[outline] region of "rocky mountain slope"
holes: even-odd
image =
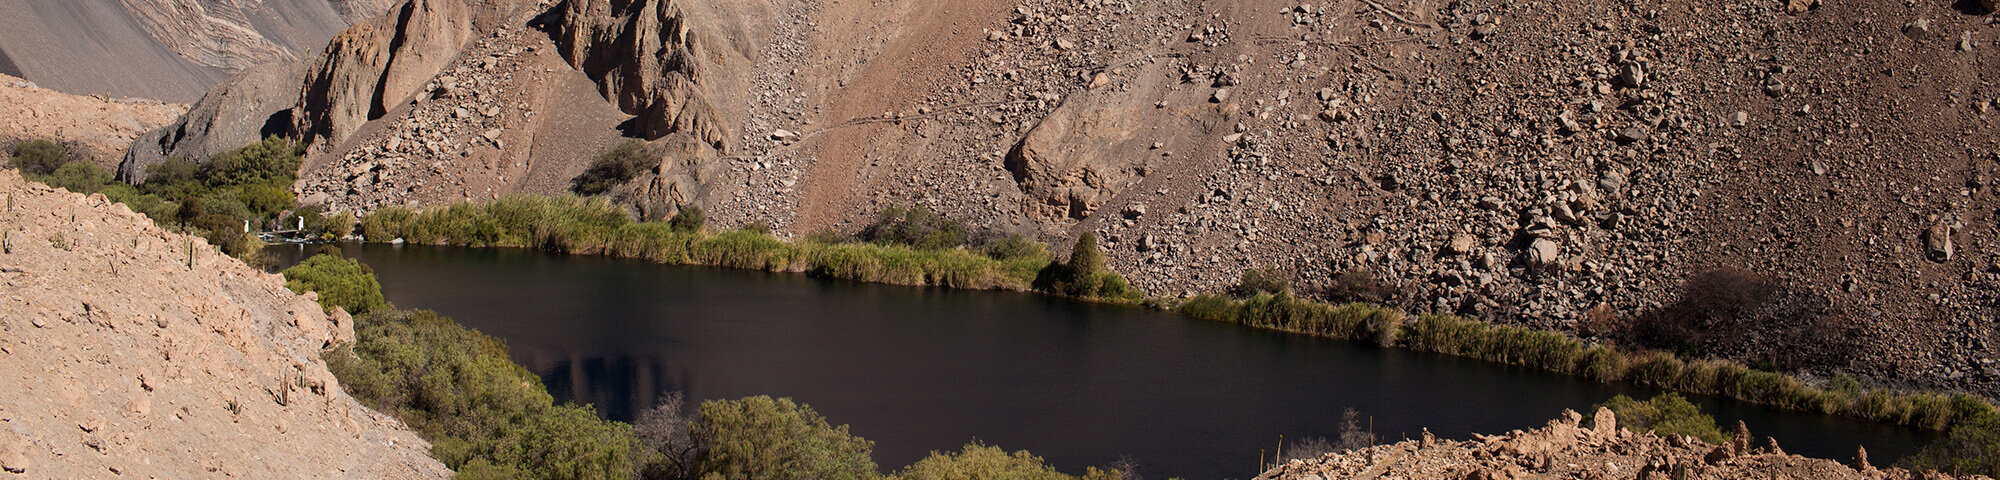
[[[287,291],[281,278],[220,254],[197,238],[164,232],[144,217],[95,195],[88,197],[24,181],[12,170],[0,171],[0,233],[0,362],[0,446],[0,469],[23,478],[444,478],[451,473],[428,455],[429,445],[393,418],[369,410],[344,393],[318,355],[330,344],[353,340],[353,322],[343,313],[327,316],[311,298]]]
[[[23,77],[64,93],[143,97],[174,102],[192,102],[215,83],[243,69],[267,62],[304,60],[341,29],[385,10],[388,0],[270,0],[251,2],[226,0],[0,0],[0,40],[0,73]]]
[[[156,100],[72,95],[44,88],[21,78],[0,74],[0,105],[8,105],[0,110],[0,150],[11,153],[13,145],[23,140],[44,139],[64,144],[71,153],[108,168],[116,167],[136,137],[176,121],[188,109],[188,105],[165,103]]]
[[[1474,480],[1555,479],[1791,479],[1953,479],[1952,475],[1934,472],[1918,474],[1898,469],[1879,469],[1869,464],[1864,450],[1849,464],[1786,454],[1774,438],[1759,443],[1739,426],[1739,440],[1714,446],[1693,437],[1661,436],[1619,428],[1611,410],[1599,409],[1589,427],[1582,426],[1582,416],[1571,411],[1542,428],[1459,441],[1436,439],[1425,431],[1420,439],[1328,454],[1314,460],[1295,460],[1262,473],[1256,480],[1309,480],[1383,478]]]
[[[1885,379],[1992,392],[2000,383],[1991,319],[2000,300],[2000,252],[1993,249],[2000,88],[1995,88],[2000,28],[1983,4],[1928,2],[1894,4],[1745,0],[1717,4],[1337,0],[1278,5],[1247,1],[1076,0],[823,2],[670,0],[414,0],[345,33],[297,74],[298,99],[274,93],[241,121],[190,115],[240,133],[284,122],[314,143],[298,190],[305,201],[358,210],[565,191],[593,156],[628,138],[648,141],[658,165],[616,194],[651,215],[698,203],[722,226],[765,222],[794,237],[823,229],[852,232],[886,205],[922,205],[987,232],[1024,234],[1058,244],[1094,230],[1109,248],[1112,266],[1157,295],[1221,291],[1248,267],[1279,268],[1305,293],[1336,289],[1342,272],[1367,271],[1396,289],[1399,306],[1553,329],[1629,344],[1645,334],[1635,321],[1679,299],[1688,280],[1721,268],[1742,269],[1694,292],[1737,292],[1725,318],[1695,318],[1681,338],[1743,361],[1817,374],[1845,371]],[[224,111],[231,95],[210,95],[193,112]],[[288,84],[275,73],[258,84]]]

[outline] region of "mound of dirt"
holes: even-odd
[[[1357,478],[1389,478],[1470,480],[1557,479],[1717,480],[1754,478],[1791,479],[1949,480],[1955,477],[1935,471],[1921,475],[1899,469],[1879,469],[1869,465],[1863,450],[1851,464],[1785,454],[1776,439],[1767,438],[1760,447],[1739,424],[1738,437],[1731,442],[1716,446],[1691,437],[1660,436],[1617,427],[1615,415],[1605,408],[1596,412],[1591,428],[1581,426],[1582,416],[1571,410],[1542,428],[1496,436],[1475,435],[1474,441],[1450,441],[1433,438],[1426,430],[1420,439],[1327,454],[1311,460],[1295,460],[1262,473],[1256,480],[1315,480]],[[1975,474],[1967,479],[1986,479]]]
[[[116,167],[125,149],[141,134],[172,122],[189,109],[187,105],[165,103],[153,100],[71,95],[47,89],[17,77],[0,74],[0,103],[9,106],[0,110],[0,157],[5,157],[19,141],[38,139],[54,141],[65,145],[71,153],[108,169]]]
[[[443,478],[452,474],[428,455],[429,445],[393,418],[367,409],[343,392],[319,356],[323,348],[353,340],[353,323],[343,312],[329,316],[309,297],[287,291],[281,277],[253,268],[206,245],[201,239],[162,231],[142,216],[97,195],[85,196],[25,181],[12,170],[0,171],[0,195],[6,198],[0,222],[0,360],[0,442],[0,470],[36,478]]]

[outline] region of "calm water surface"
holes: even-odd
[[[953,450],[973,439],[1012,450],[1027,449],[1069,473],[1127,456],[1141,463],[1146,478],[1220,479],[1254,477],[1260,451],[1274,450],[1279,438],[1336,437],[1344,408],[1356,408],[1381,438],[1413,438],[1421,428],[1452,439],[1538,427],[1567,407],[1580,410],[1617,394],[1652,395],[1650,388],[1595,383],[1561,375],[1459,358],[1254,330],[1135,308],[1076,303],[1027,294],[900,287],[716,268],[669,266],[604,257],[552,255],[526,250],[344,244],[343,251],[373,267],[389,300],[400,307],[431,309],[509,342],[514,358],[541,376],[559,401],[587,402],[612,419],[629,420],[663,392],[680,391],[697,400],[763,395],[793,397],[876,444],[875,458],[885,471],[901,468],[934,450]],[[1905,429],[1829,416],[1800,414],[1697,396],[1725,426],[1742,419],[1758,437],[1775,435],[1788,452],[1844,460],[1864,443],[1877,464],[1900,458],[1931,437]],[[287,266],[317,247],[276,246],[271,248]]]

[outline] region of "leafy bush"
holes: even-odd
[[[78,161],[65,164],[57,168],[46,180],[47,185],[68,189],[73,192],[86,193],[94,193],[100,191],[113,181],[113,175],[110,171],[89,162]]]
[[[1231,289],[1231,293],[1240,297],[1245,297],[1263,293],[1276,293],[1290,290],[1289,281],[1284,273],[1275,269],[1259,268],[1250,268],[1241,272],[1238,284]]]
[[[1009,453],[1002,449],[976,441],[965,444],[959,452],[942,453],[934,451],[927,457],[907,467],[890,478],[900,480],[980,480],[995,479],[1018,480],[1075,480],[1079,478],[1061,473],[1038,457],[1025,450]],[[1083,478],[1093,480],[1114,480],[1120,478],[1118,472],[1091,468]]]
[[[1638,431],[1649,431],[1661,435],[1682,435],[1696,437],[1710,443],[1720,443],[1728,439],[1711,416],[1701,412],[1699,408],[1677,393],[1666,393],[1644,401],[1639,401],[1623,395],[1618,395],[1603,403],[1593,406],[1593,411],[1599,408],[1608,408],[1615,414],[1619,426]]]
[[[1137,301],[1146,296],[1144,292],[1132,286],[1119,274],[1105,269],[1105,255],[1098,246],[1096,235],[1092,232],[1084,232],[1074,244],[1070,258],[1067,263],[1051,263],[1041,271],[1036,280],[1037,287],[1054,294],[1091,299],[1122,301]]]
[[[373,275],[371,269],[355,260],[329,254],[320,254],[285,270],[283,274],[288,289],[298,293],[309,291],[318,292],[318,302],[328,310],[338,306],[355,315],[360,315],[380,308],[386,305],[379,283]]]
[[[1010,235],[1004,238],[989,243],[982,248],[983,253],[992,258],[1003,261],[1032,258],[1046,258],[1048,253],[1046,244],[1018,235]]]
[[[285,188],[288,192],[291,183],[295,180],[303,161],[304,145],[278,136],[269,136],[262,141],[212,156],[199,166],[197,176],[207,185],[212,188],[227,186],[269,185]]]
[[[691,233],[700,231],[704,228],[706,221],[705,212],[697,205],[688,205],[681,208],[669,222],[674,231]]]
[[[940,249],[953,248],[964,244],[966,237],[965,229],[958,222],[937,214],[922,206],[908,207],[891,206],[879,212],[875,222],[863,229],[861,236],[865,240],[879,243],[908,246],[920,249]]]
[[[635,177],[653,166],[656,162],[647,155],[644,143],[636,140],[628,140],[597,157],[586,171],[572,180],[572,191],[580,195],[589,196],[603,194]]]
[[[809,406],[797,404],[788,398],[773,399],[765,395],[734,400],[710,400],[701,405],[701,423],[695,427],[697,435],[708,440],[708,448],[698,463],[706,478],[718,477],[731,480],[800,479],[870,479],[880,477],[870,456],[874,442],[850,435],[846,426],[833,427]]]
[[[35,139],[19,143],[14,147],[9,166],[20,170],[24,176],[33,176],[50,175],[70,160],[67,150],[60,144],[47,140]]]
[[[1395,289],[1381,282],[1368,270],[1345,270],[1337,275],[1320,295],[1328,301],[1334,303],[1362,302],[1373,303],[1381,303],[1394,297]]]
[[[1914,471],[1937,471],[1966,476],[2000,474],[2000,423],[1989,418],[1978,422],[1961,424],[1952,428],[1947,435],[1922,448],[1919,452],[1899,461],[1895,466]]]
[[[463,327],[430,311],[376,311],[356,318],[356,344],[326,353],[326,361],[345,389],[357,399],[378,410],[394,414],[433,444],[433,456],[470,478],[625,479],[633,473],[632,451],[635,443],[628,425],[598,419],[588,406],[555,405],[537,377],[509,359],[505,342]]]

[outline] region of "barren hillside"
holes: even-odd
[[[266,62],[303,60],[345,26],[384,11],[387,0],[270,0],[250,2],[219,0],[0,0],[0,58],[0,73],[26,78],[53,89],[77,95],[94,94],[137,97],[184,103],[194,101],[212,85],[245,68]]]
[[[291,293],[280,278],[218,253],[199,239],[166,232],[124,206],[23,181],[13,170],[0,171],[0,195],[6,198],[0,222],[0,348],[0,432],[0,469],[29,478],[444,478],[451,473],[429,455],[429,445],[391,417],[368,410],[343,392],[319,356],[330,344],[353,341],[353,325],[343,312],[329,317],[310,297]]]
[[[1061,245],[1087,229],[1104,238],[1115,268],[1159,296],[1222,290],[1246,267],[1278,268],[1304,293],[1338,290],[1342,272],[1366,271],[1391,287],[1396,305],[1552,329],[1629,344],[1664,335],[1748,362],[1822,375],[1838,371],[1991,393],[2000,374],[1990,322],[2000,290],[1994,199],[2000,26],[1975,2],[1825,3],[1812,0],[1654,3],[1337,0],[1281,5],[1247,1],[1065,0],[918,2],[414,0],[344,32],[293,76],[260,79],[301,93],[253,102],[257,127],[285,127],[314,144],[298,189],[304,201],[357,210],[564,191],[594,156],[627,139],[645,140],[658,165],[614,194],[648,216],[700,204],[724,227],[765,221],[791,237],[826,229],[851,233],[887,205],[922,205],[988,233],[1021,233]],[[1722,291],[1726,315],[1690,318],[1667,312],[1693,277],[1696,297]],[[194,112],[228,111],[232,96],[211,94]],[[206,148],[150,142],[153,157]],[[230,122],[213,115],[168,130]]]

